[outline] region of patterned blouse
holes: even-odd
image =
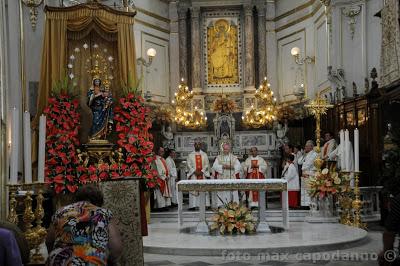
[[[84,265],[88,266],[97,265],[107,265],[109,236],[108,226],[112,217],[111,211],[96,206],[86,201],[81,201],[66,206],[56,211],[53,217],[53,224],[55,231],[55,240],[53,249],[50,253],[46,265],[63,266],[71,265],[75,266]]]

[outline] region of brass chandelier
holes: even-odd
[[[278,111],[276,99],[273,95],[273,91],[270,89],[270,85],[265,77],[258,90],[257,88],[254,97],[255,95],[255,105],[257,106],[252,105],[250,110],[244,111],[242,118],[243,124],[248,127],[255,128],[259,128],[266,125],[270,124],[278,118]]]
[[[199,110],[198,106],[192,106],[193,95],[193,91],[190,91],[188,86],[184,82],[183,77],[178,87],[178,91],[175,94],[175,100],[172,100],[172,103],[175,107],[175,114],[174,121],[179,125],[187,128],[196,129],[204,127],[206,124],[207,117],[203,111]]]

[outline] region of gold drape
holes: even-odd
[[[135,13],[130,13],[114,10],[111,8],[98,3],[91,3],[65,8],[45,7],[46,17],[41,69],[37,107],[37,113],[33,124],[36,128],[40,116],[44,108],[47,104],[50,93],[55,84],[65,76],[65,72],[67,60],[67,50],[68,44],[67,35],[67,31],[77,32],[84,31],[93,23],[102,30],[108,33],[117,33],[117,41],[118,67],[119,73],[116,77],[120,86],[134,86],[136,79],[136,73],[134,37],[132,31]],[[115,96],[120,96],[120,87]]]
[[[117,67],[118,71],[113,83],[118,85],[113,88],[116,99],[121,95],[122,86],[133,86],[136,82],[136,61],[133,30],[134,17],[136,13],[119,11],[113,9],[99,3],[93,2],[93,3],[77,5],[65,8],[53,7],[45,7],[46,16],[45,29],[43,44],[41,68],[39,86],[37,105],[37,113],[32,125],[34,129],[38,127],[39,118],[48,102],[50,94],[56,83],[66,76],[67,53],[69,48],[68,32],[74,32],[78,34],[82,31],[82,36],[87,36],[88,28],[99,29],[108,34],[117,34]],[[37,158],[37,131],[35,130],[33,137],[33,161],[35,162]],[[89,82],[83,89],[83,84],[77,83],[81,86],[80,91],[80,95],[91,86]],[[81,106],[83,110],[88,107],[83,105],[83,100],[81,97]]]

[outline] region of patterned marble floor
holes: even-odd
[[[360,265],[361,266],[378,265],[376,260],[378,252],[382,249],[382,227],[376,224],[370,224],[366,238],[356,245],[348,249],[344,245],[332,250],[320,252],[314,252],[306,249],[301,252],[288,254],[284,253],[279,254],[271,252],[270,254],[260,254],[256,257],[245,253],[226,253],[219,256],[189,256],[167,255],[145,253],[145,265],[152,266],[160,265],[199,266],[217,265],[236,266],[259,265],[287,266],[298,265],[302,266],[313,265],[340,266]]]

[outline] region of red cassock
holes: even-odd
[[[251,164],[252,170],[250,173],[247,173],[247,179],[265,179],[265,177],[263,173],[258,170],[259,169],[258,166],[258,160],[251,160]],[[259,200],[259,192],[257,191],[253,191],[249,192],[252,193],[252,201],[254,202],[258,202]],[[257,168],[255,168],[256,166]]]

